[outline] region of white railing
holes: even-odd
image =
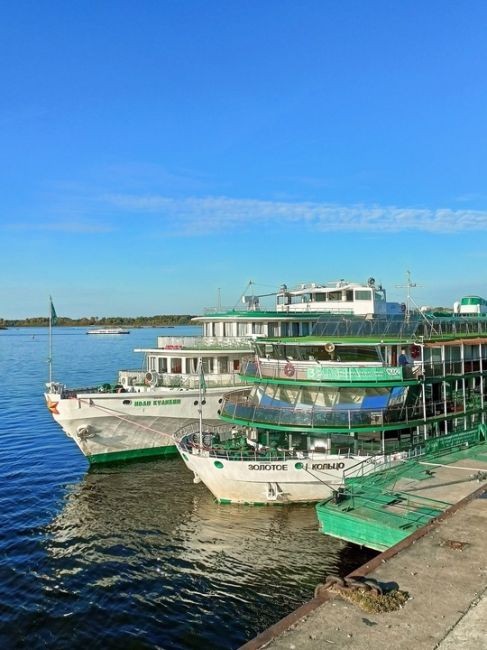
[[[214,349],[221,350],[234,349],[238,350],[251,351],[252,347],[251,339],[244,337],[176,337],[158,336],[157,341],[158,349],[167,350],[187,349],[198,350]]]
[[[127,388],[131,386],[145,386],[154,388],[161,387],[173,388],[198,389],[200,385],[201,379],[199,373],[187,374],[177,374],[159,373],[155,371],[148,372],[144,370],[119,370],[118,383]],[[228,387],[237,387],[245,384],[245,378],[235,371],[230,373],[210,374],[205,374],[204,379],[207,388]]]

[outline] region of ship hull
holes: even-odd
[[[257,455],[254,459],[236,460],[229,457],[217,457],[196,449],[193,454],[188,446],[178,447],[186,466],[194,473],[196,482],[202,481],[220,503],[261,504],[307,503],[320,501],[333,495],[343,486],[343,473],[367,457],[347,457],[329,454],[315,454],[311,457],[300,458],[294,457],[275,460],[260,459]],[[385,458],[376,458],[376,464],[371,466],[371,472],[379,468]]]
[[[68,437],[72,438],[88,461],[93,464],[151,457],[177,456],[177,450],[173,436],[177,430],[199,419],[199,393],[195,390],[183,390],[160,389],[138,393],[78,393],[74,396],[64,397],[54,392],[45,393],[46,403],[54,418]],[[218,416],[223,394],[222,389],[208,389],[205,396],[205,404],[202,409],[205,422],[214,425],[219,423]]]

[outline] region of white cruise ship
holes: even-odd
[[[204,419],[209,425],[220,423],[219,416],[224,394],[246,386],[239,372],[243,363],[254,357],[252,342],[258,337],[310,336],[314,326],[324,314],[376,315],[400,311],[400,304],[386,302],[385,290],[370,277],[367,283],[359,284],[342,281],[325,284],[302,284],[291,290],[284,285],[276,292],[276,305],[273,311],[261,310],[258,295],[243,296],[244,309],[216,310],[192,320],[203,327],[203,337],[158,337],[156,347],[134,350],[144,355],[146,367],[135,370],[120,370],[115,384],[92,388],[71,388],[58,381],[49,381],[45,395],[47,405],[54,418],[68,436],[73,439],[90,463],[112,462],[151,456],[178,455],[173,435],[180,427],[199,421],[201,408],[201,379],[204,375]]]

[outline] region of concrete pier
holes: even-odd
[[[449,497],[452,490],[458,489],[458,501],[437,519],[353,572],[354,576],[372,577],[385,587],[395,583],[400,590],[408,592],[410,598],[402,609],[394,612],[375,614],[368,613],[334,593],[326,592],[319,598],[315,598],[243,646],[239,650],[256,650],[261,647],[276,650],[322,650],[326,648],[368,650],[479,650],[487,647],[487,497],[487,481],[483,477],[476,481],[462,482],[448,482]],[[437,477],[435,490],[441,489]]]

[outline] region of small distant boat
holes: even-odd
[[[109,335],[114,335],[129,334],[130,332],[129,330],[121,328],[103,328],[99,329],[88,330],[86,334]]]

